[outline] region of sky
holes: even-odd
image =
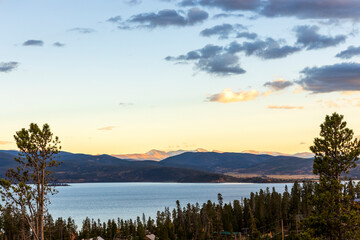
[[[151,149],[170,150],[199,148],[232,152],[247,150],[270,151],[288,153],[307,152],[318,133],[326,115],[336,112],[344,115],[349,127],[354,130],[356,136],[360,134],[360,39],[359,34],[360,2],[356,0],[130,0],[0,0],[0,27],[2,34],[0,41],[0,149],[17,149],[13,136],[20,128],[27,128],[30,123],[49,124],[54,134],[60,138],[63,150],[76,153],[103,154],[142,153]]]

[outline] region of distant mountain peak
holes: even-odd
[[[168,151],[168,152],[155,149],[153,149],[145,153],[141,154],[120,154],[112,155],[112,156],[123,159],[131,159],[136,161],[151,160],[160,161],[169,157],[179,155],[186,152],[210,152],[207,150],[202,148],[198,148],[194,150],[184,150],[182,149],[174,151]]]

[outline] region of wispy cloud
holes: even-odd
[[[272,90],[275,91],[279,91],[291,86],[295,83],[288,81],[287,81],[281,78],[277,79],[273,81],[264,83],[264,86],[268,87]]]
[[[225,13],[219,13],[221,14],[217,14],[212,17],[214,19],[224,18],[235,17],[241,17],[245,16],[243,14],[239,14]]]
[[[19,65],[19,63],[17,62],[11,61],[13,62],[0,62],[0,72],[1,72],[5,73],[10,72],[16,69]]]
[[[137,5],[142,3],[142,1],[140,0],[126,0],[126,3],[129,5]]]
[[[259,0],[182,0],[180,3],[181,6],[192,6],[199,5],[209,7],[214,7],[222,9],[226,11],[247,10],[254,10],[260,6],[261,1]]]
[[[87,28],[77,27],[75,28],[70,29],[67,31],[72,32],[76,32],[82,34],[90,34],[96,32],[96,30],[92,28]]]
[[[280,105],[269,105],[268,108],[271,109],[282,109],[287,110],[298,109],[300,110],[304,108],[303,106],[296,106]]]
[[[11,143],[13,142],[7,141],[0,141],[0,145],[12,144]]]
[[[224,24],[226,23],[219,25],[218,25],[208,28],[205,29],[200,32],[200,35],[206,37],[217,36],[219,40],[220,39],[225,39],[229,38],[230,34],[231,35],[237,36],[236,35],[240,30],[244,30],[247,28],[246,27],[240,24],[233,24],[235,25],[229,24]]]
[[[233,89],[227,88],[229,89],[225,89],[220,93],[209,96],[207,99],[210,102],[231,103],[232,102],[241,102],[253,100],[259,97],[259,92],[256,90],[245,91],[241,91],[235,92],[231,90]]]
[[[107,127],[98,128],[98,130],[107,131],[114,130],[112,129],[116,128],[116,126],[105,126]]]
[[[127,102],[121,102],[120,101],[119,106],[130,106],[135,105],[133,103]]]
[[[117,23],[121,23],[122,21],[122,17],[118,15],[118,16],[111,17],[105,21],[108,21],[106,22]]]
[[[26,46],[38,46],[40,47],[44,45],[44,42],[41,40],[28,40],[26,41],[21,45]]]
[[[358,97],[349,97],[349,94],[348,96],[340,98],[328,100],[325,100],[321,99],[316,102],[320,103],[323,106],[330,108],[340,108],[352,106],[353,107],[360,107],[360,98]]]
[[[60,42],[56,42],[52,44],[54,45],[52,46],[57,47],[64,47],[66,44]]]

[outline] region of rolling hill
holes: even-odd
[[[74,154],[66,152],[61,152],[57,159],[63,163],[55,169],[55,176],[59,182],[238,182],[244,180],[233,177],[217,173],[213,173],[202,171],[161,165],[155,161],[143,161],[139,162],[123,160],[107,155],[98,155]],[[4,151],[0,151],[0,176],[4,177],[5,173],[8,168],[14,168],[17,164],[14,160],[15,155]]]
[[[311,158],[309,159],[287,156],[275,156],[263,154],[237,153],[217,153],[213,152],[201,153],[190,153],[185,153],[165,159],[160,163],[164,166],[171,166],[178,167],[201,170],[219,173],[226,173],[230,172],[241,173],[248,173],[270,175],[276,174],[281,175],[290,174],[294,175],[305,174],[311,174],[313,162]]]
[[[187,152],[167,158],[161,161],[143,160],[145,161],[130,161],[125,159],[121,159],[108,155],[98,155],[76,154],[65,152],[59,153],[59,160],[63,162],[55,171],[56,177],[62,182],[157,182],[225,182],[264,181],[264,179],[244,179],[245,175],[266,176],[272,175],[295,176],[312,174],[313,159],[279,155],[279,156],[264,154],[238,153],[198,152]],[[4,151],[0,150],[0,176],[4,176],[6,169],[15,167],[16,163],[13,159],[16,154],[14,151]],[[360,178],[360,165],[350,172],[349,176],[358,179]],[[243,178],[236,178],[230,176],[242,176]]]

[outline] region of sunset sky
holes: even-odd
[[[40,124],[47,123],[59,138],[64,151],[98,154],[142,153],[151,149],[168,150],[204,148],[205,149],[238,152],[245,150],[274,151],[292,153],[307,151],[313,140],[319,133],[319,126],[327,114],[337,112],[344,115],[349,127],[354,129],[355,135],[360,135],[360,0],[120,0],[0,0],[0,100],[1,104],[0,149],[16,149],[13,137],[14,133],[32,122]]]

